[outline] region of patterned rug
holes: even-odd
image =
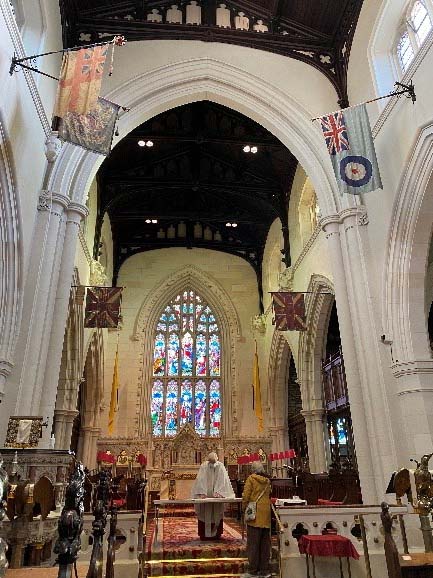
[[[176,517],[172,516],[160,518],[156,537],[154,520],[149,520],[147,531],[147,557],[146,572],[148,576],[187,576],[201,577],[218,576],[222,578],[226,576],[236,576],[246,571],[246,543],[241,534],[239,524],[235,521],[225,519],[223,535],[220,540],[201,542],[198,537],[197,530],[197,519],[189,515]]]

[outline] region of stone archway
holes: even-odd
[[[306,110],[290,96],[256,76],[232,65],[207,57],[169,64],[147,72],[124,83],[105,96],[130,108],[128,114],[121,117],[119,127],[121,134],[126,135],[141,123],[170,108],[198,100],[210,100],[238,111],[259,123],[277,137],[294,154],[311,178],[324,214],[333,214],[340,208],[341,199],[336,189],[335,180],[320,130],[312,123]],[[98,155],[78,149],[72,145],[65,145],[57,159],[49,180],[49,190],[68,192],[68,196],[77,203],[83,203],[90,184],[102,160]]]
[[[327,471],[326,449],[324,434],[324,411],[321,368],[330,313],[334,299],[334,290],[331,281],[322,275],[312,275],[308,288],[307,314],[308,324],[308,329],[300,335],[298,360],[299,368],[299,380],[301,384],[302,402],[303,409],[302,413],[305,418],[309,453],[310,470],[318,472]]]
[[[281,331],[275,330],[272,339],[270,352],[268,369],[269,381],[269,392],[270,422],[269,431],[272,437],[273,451],[280,451],[284,448],[289,448],[288,427],[287,421],[288,411],[288,398],[287,391],[289,364],[291,355],[291,350],[289,344]]]
[[[179,293],[189,288],[194,290],[207,301],[217,317],[220,325],[223,360],[221,377],[223,385],[223,432],[225,437],[235,436],[238,432],[238,407],[237,398],[238,392],[236,366],[236,344],[241,338],[240,322],[235,308],[227,292],[212,278],[196,267],[188,266],[166,278],[164,282],[155,287],[143,303],[137,315],[133,340],[143,340],[143,350],[141,374],[141,382],[138,393],[139,399],[137,412],[139,416],[150,416],[149,404],[150,394],[147,384],[151,383],[152,375],[152,363],[153,334],[158,319],[164,306]],[[145,438],[150,432],[148,420],[140,419],[138,435]]]
[[[101,433],[101,425],[100,421],[102,409],[103,391],[103,371],[104,363],[102,330],[95,330],[92,334],[89,343],[84,359],[85,359],[83,374],[83,388],[82,403],[79,409],[81,416],[81,426],[80,430],[77,457],[87,467],[92,470],[96,465],[96,453],[97,441]]]
[[[430,452],[433,438],[432,418],[433,414],[431,376],[433,372],[433,361],[428,338],[426,302],[426,275],[433,223],[433,125],[428,125],[421,131],[415,144],[395,200],[388,240],[388,252],[384,270],[384,300],[382,324],[383,328],[382,341],[388,348],[392,372],[396,379],[395,394],[400,413],[400,428],[396,433],[401,463],[407,462],[408,456]]]

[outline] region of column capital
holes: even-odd
[[[70,198],[62,194],[48,190],[42,190],[39,195],[37,207],[38,211],[49,211],[53,212],[53,207],[55,204],[57,209],[62,211],[69,206],[70,202]]]
[[[66,417],[70,417],[75,418],[75,416],[79,414],[79,410],[67,409],[55,409],[54,414],[57,417],[61,417],[59,416]]]
[[[67,222],[74,222],[80,224],[82,220],[88,216],[89,212],[88,208],[84,205],[75,202],[71,202],[67,209]]]
[[[59,155],[62,146],[62,142],[58,137],[58,131],[53,131],[47,138],[45,142],[45,154],[47,159],[49,163],[54,163]]]
[[[329,235],[339,232],[339,226],[349,220],[349,227],[356,225],[361,226],[367,225],[369,221],[367,211],[365,205],[360,205],[358,206],[344,209],[337,214],[328,215],[321,219],[321,224],[323,231]]]

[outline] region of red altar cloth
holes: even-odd
[[[301,554],[307,554],[311,556],[326,556],[341,557],[359,559],[359,555],[352,542],[348,538],[338,535],[328,534],[330,535],[303,535],[300,539],[298,543],[299,550]]]

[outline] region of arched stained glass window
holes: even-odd
[[[418,44],[421,45],[424,41],[432,28],[432,24],[427,10],[424,4],[419,0],[414,3],[411,13],[411,23],[417,39]]]
[[[211,309],[200,296],[191,290],[187,290],[177,296],[166,306],[158,320],[154,336],[153,353],[153,380],[151,406],[152,432],[154,436],[174,436],[184,424],[191,423],[199,435],[217,437],[221,436],[221,417],[222,413],[221,392],[221,343],[218,323]]]

